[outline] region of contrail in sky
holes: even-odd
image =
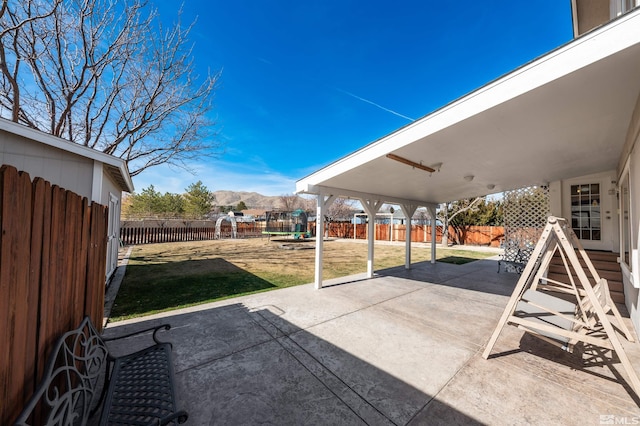
[[[374,102],[367,99],[361,97],[345,90],[335,87],[334,89],[339,91],[354,98],[369,104],[395,115],[410,121],[415,121],[415,119],[409,117],[397,112],[382,106]]]
[[[331,88],[347,95],[356,99],[374,106],[385,111],[397,116],[405,119],[411,122],[416,120],[407,116],[385,107],[372,101],[359,96],[355,94],[335,86],[330,85],[326,84],[325,86]],[[255,59],[268,65],[276,67],[277,69],[281,68],[269,60],[262,57],[256,57]],[[306,78],[305,80],[311,83],[315,83],[315,80]]]

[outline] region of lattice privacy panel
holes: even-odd
[[[505,235],[503,260],[506,264],[507,271],[519,273],[527,262],[546,224],[550,211],[549,191],[547,187],[536,187],[523,188],[505,192],[503,210]]]

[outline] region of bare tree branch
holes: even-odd
[[[193,47],[189,39],[194,24],[184,26],[179,22],[167,28],[162,25],[155,10],[144,0],[54,0],[25,0],[19,4],[3,0],[0,9],[0,114],[15,121],[69,140],[122,158],[127,161],[131,174],[135,176],[147,168],[166,163],[182,167],[190,160],[219,152],[220,146],[211,130],[213,123],[209,116],[212,109],[212,100],[220,73],[198,76],[194,62]]]
[[[301,204],[301,199],[298,195],[292,194],[284,194],[279,197],[280,205],[283,211],[293,211],[297,209]]]
[[[458,215],[473,209],[486,197],[481,196],[471,200],[461,200],[451,203],[444,203],[444,209],[439,212],[438,215],[443,224],[442,229],[442,245],[448,246],[449,226],[453,219]]]
[[[9,110],[12,121],[19,122],[21,117],[27,125],[32,124],[20,110],[20,87],[18,83],[19,70],[23,59],[18,53],[20,46],[20,33],[27,25],[49,18],[55,11],[63,0],[56,0],[52,2],[47,2],[34,8],[28,2],[21,14],[9,9],[9,0],[3,0],[0,9],[0,74],[2,78],[0,85],[1,90],[0,111]]]

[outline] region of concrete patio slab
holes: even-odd
[[[438,333],[433,333],[427,328],[417,327],[408,321],[399,320],[378,307],[354,313],[295,334],[290,337],[307,352],[380,411],[395,424],[405,424],[425,405],[425,395],[435,395],[475,353]],[[430,360],[426,366],[424,360]]]
[[[419,292],[389,301],[380,306],[395,318],[401,318],[413,324],[418,324],[424,328],[435,330],[461,345],[469,347],[476,350],[483,346],[487,338],[492,332],[495,327],[495,318],[501,315],[503,307],[498,304],[488,303],[474,291],[460,288],[453,288],[438,286],[430,286]]]
[[[358,276],[335,280],[320,291],[306,285],[262,293],[109,325],[104,334],[113,336],[165,322],[173,324],[165,339],[173,342],[179,406],[190,412],[189,425],[302,424],[379,425],[466,424],[599,424],[605,420],[640,422],[638,399],[628,388],[620,365],[610,352],[599,353],[588,347],[571,355],[515,328],[506,326],[489,360],[481,358],[482,349],[492,333],[518,277],[513,274],[497,273],[497,261],[487,260],[460,265],[420,263],[407,270],[402,267],[382,271],[372,280]],[[623,342],[633,364],[640,367],[640,344]],[[141,341],[130,339],[115,350],[134,350]]]
[[[535,367],[531,369],[515,368],[509,361],[499,360],[486,360],[476,356],[469,364],[464,367],[438,395],[439,402],[456,410],[482,424],[539,424],[580,425],[601,424],[601,415],[614,415],[621,419],[631,419],[638,414],[638,408],[627,398],[628,402],[624,402],[588,386],[582,386],[576,389],[572,377],[546,377],[538,375]],[[430,424],[435,418],[442,424],[449,423],[452,415],[451,410],[441,410],[438,404],[429,404],[414,420],[414,424]],[[460,414],[455,412],[454,418]]]
[[[331,424],[358,425],[365,423],[319,380],[298,362],[296,358],[277,341],[268,342],[217,360],[211,363],[179,373],[178,391],[180,395],[190,395],[189,399],[183,402],[190,413],[190,424],[198,425],[213,424],[231,425],[254,424]]]

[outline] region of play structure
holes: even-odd
[[[292,212],[274,211],[266,212],[264,229],[262,233],[270,236],[291,236],[296,239],[308,238],[312,235],[308,232],[307,221],[308,219],[305,211],[301,209],[298,209]]]
[[[214,239],[229,238],[233,238],[233,239],[237,238],[237,221],[233,212],[229,212],[229,214],[224,216],[219,217],[216,221],[215,228],[215,232]],[[222,222],[226,220],[231,223],[231,231],[230,235],[226,235],[228,232],[223,233],[225,234],[223,236],[222,227]]]
[[[578,343],[614,350],[627,375],[626,380],[636,394],[640,396],[640,381],[620,341],[616,330],[631,342],[635,341],[610,296],[607,280],[600,276],[571,228],[564,219],[550,216],[540,238],[535,246],[500,320],[483,353],[485,360],[489,357],[493,348],[505,325],[509,324],[517,327],[565,350],[571,352]],[[549,267],[553,257],[560,257],[566,273],[566,279],[558,280],[549,278]]]

